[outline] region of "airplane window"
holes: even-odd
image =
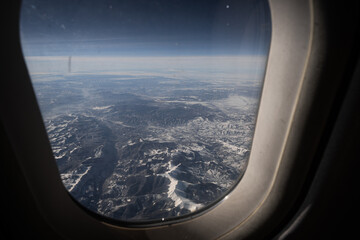
[[[111,0],[103,1],[23,0],[20,31],[23,51],[56,162],[64,185],[72,197],[86,208],[104,217],[134,223],[167,221],[199,212],[212,206],[228,194],[240,180],[245,171],[250,152],[269,47],[271,32],[270,11],[266,0],[233,1],[229,0],[163,0],[153,1],[143,0],[121,1]]]

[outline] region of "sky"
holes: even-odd
[[[266,56],[269,48],[271,33],[270,11],[266,0],[161,0],[155,1],[141,0],[24,0],[21,15],[20,30],[24,56],[114,56],[118,57],[177,56],[226,56],[251,55]]]

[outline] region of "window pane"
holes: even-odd
[[[146,0],[118,1],[113,0],[103,1],[24,0],[21,15],[21,34],[23,51],[61,178],[66,188],[76,201],[95,213],[118,220],[130,222],[165,221],[191,214],[214,204],[226,195],[238,183],[245,171],[250,152],[271,34],[270,14],[267,2],[263,0],[235,1],[178,1],[172,0],[150,1]]]

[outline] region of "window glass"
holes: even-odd
[[[131,222],[164,221],[189,215],[205,209],[223,198],[240,180],[245,171],[249,157],[269,46],[271,31],[270,11],[266,0],[233,1],[217,0],[161,0],[157,1],[141,0],[122,1],[112,0],[103,1],[23,0],[20,31],[23,51],[57,165],[64,185],[73,198],[88,209],[103,216],[117,220]]]

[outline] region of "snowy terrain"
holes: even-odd
[[[64,185],[73,197],[90,210],[106,216],[125,221],[142,221],[164,219],[190,214],[220,199],[244,174],[251,148],[260,87],[255,84],[246,85],[246,81],[237,85],[223,80],[194,82],[177,78],[158,77],[151,75],[147,77],[142,75],[137,78],[133,76],[76,74],[51,81],[39,81],[34,83],[40,105],[49,137]],[[46,78],[42,73],[41,78]]]

